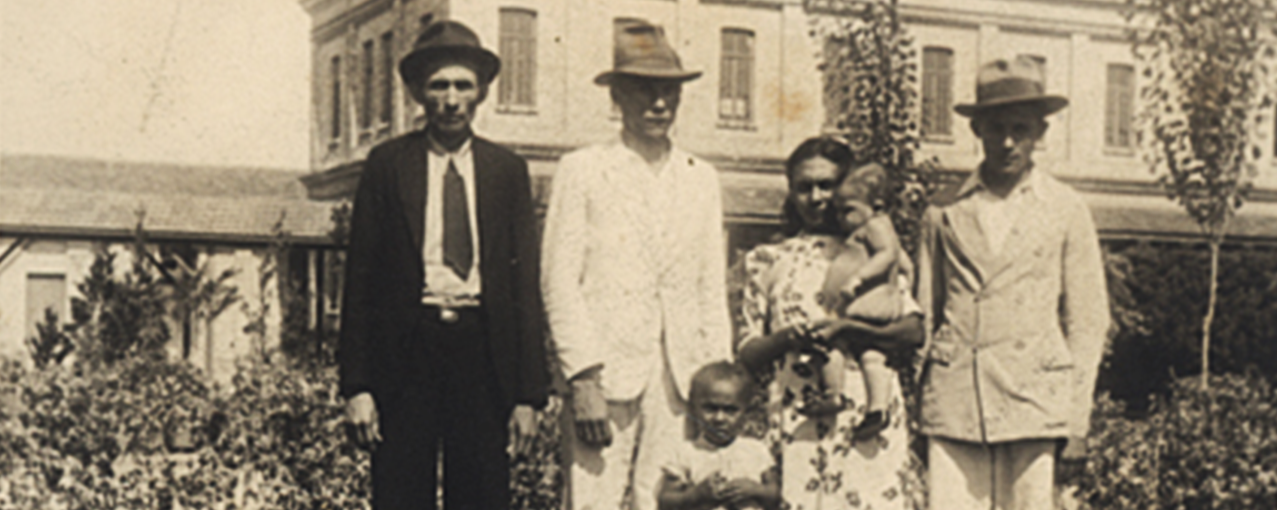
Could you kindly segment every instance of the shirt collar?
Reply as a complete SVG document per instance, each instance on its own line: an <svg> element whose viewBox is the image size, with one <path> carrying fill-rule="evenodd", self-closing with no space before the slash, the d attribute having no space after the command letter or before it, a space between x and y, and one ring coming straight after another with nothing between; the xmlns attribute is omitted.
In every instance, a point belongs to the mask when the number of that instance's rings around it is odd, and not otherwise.
<svg viewBox="0 0 1277 510"><path fill-rule="evenodd" d="M1039 186L1040 176L1042 170L1035 167L1029 169L1026 174L1016 185L1012 190L1010 194L1025 193L1029 193L1036 194L1036 190ZM971 173L963 183L959 190L958 196L962 198L978 191L988 191L988 187L983 182L981 178L979 168Z"/></svg>
<svg viewBox="0 0 1277 510"><path fill-rule="evenodd" d="M473 137L467 137L465 141L454 151L450 152L445 149L440 143L435 140L433 136L427 135L428 145L430 152L438 156L444 157L461 158L468 157L471 149L471 144Z"/></svg>

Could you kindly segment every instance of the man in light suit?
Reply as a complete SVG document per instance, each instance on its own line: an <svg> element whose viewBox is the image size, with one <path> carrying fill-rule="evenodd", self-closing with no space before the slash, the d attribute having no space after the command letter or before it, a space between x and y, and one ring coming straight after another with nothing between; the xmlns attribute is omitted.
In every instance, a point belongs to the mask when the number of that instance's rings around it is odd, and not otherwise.
<svg viewBox="0 0 1277 510"><path fill-rule="evenodd" d="M340 392L348 401L348 416L359 441L372 449L373 508L380 509L435 509L438 454L443 453L444 504L448 508L499 510L510 507L507 425L515 430L516 450L524 450L535 434L533 409L545 404L547 387L536 223L526 162L508 150L473 135L469 125L501 63L495 55L481 47L473 31L458 22L442 21L428 25L398 68L408 90L425 109L427 128L385 142L368 153L354 203L339 353Z"/></svg>
<svg viewBox="0 0 1277 510"><path fill-rule="evenodd" d="M1096 376L1110 321L1100 246L1087 205L1076 192L1033 164L1034 148L1047 129L1046 116L1068 105L1066 98L1044 94L1042 66L1029 57L987 63L977 74L977 103L956 106L956 112L971 118L971 127L982 142L985 159L962 185L939 194L925 215L919 266L919 301L927 311L928 348L922 378L921 431L929 436L929 498L934 509L1053 509L1053 477L1060 449L1067 458L1083 455Z"/></svg>
<svg viewBox="0 0 1277 510"><path fill-rule="evenodd" d="M618 30L613 69L599 75L595 82L610 87L612 98L620 108L623 126L620 140L584 148L563 157L553 180L543 244L543 292L555 348L572 390L576 434L565 434L572 441L571 500L577 510L616 510L632 480L635 509L653 510L661 472L653 455L661 441L682 441L688 383L695 370L709 361L731 358L730 336L725 287L725 263L719 181L714 166L673 146L668 135L679 105L682 83L697 78L701 72L685 70L659 27L636 20Z"/></svg>

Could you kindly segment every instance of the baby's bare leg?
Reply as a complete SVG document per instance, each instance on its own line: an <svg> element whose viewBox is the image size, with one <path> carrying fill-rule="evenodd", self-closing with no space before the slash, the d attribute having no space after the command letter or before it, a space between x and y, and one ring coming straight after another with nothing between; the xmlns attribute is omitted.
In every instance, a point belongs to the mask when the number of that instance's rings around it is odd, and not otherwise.
<svg viewBox="0 0 1277 510"><path fill-rule="evenodd" d="M870 349L863 352L860 358L860 363L866 388L867 406L867 411L882 411L886 409L891 396L891 379L894 375L891 369L886 366L887 357L880 351Z"/></svg>

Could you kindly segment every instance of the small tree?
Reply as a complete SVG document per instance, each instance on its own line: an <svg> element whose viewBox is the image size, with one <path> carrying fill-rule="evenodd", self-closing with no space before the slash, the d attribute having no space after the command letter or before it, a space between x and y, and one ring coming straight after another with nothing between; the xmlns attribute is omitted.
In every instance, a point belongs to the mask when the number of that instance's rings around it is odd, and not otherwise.
<svg viewBox="0 0 1277 510"><path fill-rule="evenodd" d="M233 304L240 300L238 290L231 282L238 273L238 269L230 268L214 274L207 261L199 262L192 266L180 257L171 257L171 267L160 266L164 273L164 284L162 288L169 315L182 326L182 359L189 359L193 344L191 326L197 322L207 325L218 317Z"/></svg>
<svg viewBox="0 0 1277 510"><path fill-rule="evenodd" d="M45 309L44 320L36 325L37 335L27 339L27 346L36 367L40 369L58 365L74 350L74 345L59 319L57 312L50 307Z"/></svg>
<svg viewBox="0 0 1277 510"><path fill-rule="evenodd" d="M1141 96L1144 106L1138 118L1145 129L1136 132L1147 162L1164 186L1169 198L1181 204L1202 230L1210 249L1210 286L1203 324L1201 354L1201 385L1208 385L1212 321L1215 315L1220 248L1236 210L1242 206L1256 171L1255 162L1262 154L1254 136L1272 102L1268 64L1274 58L1274 0L1127 0L1127 19L1137 27L1129 30L1135 56L1145 65Z"/></svg>
<svg viewBox="0 0 1277 510"><path fill-rule="evenodd" d="M843 135L856 153L881 164L887 171L890 181L881 203L891 214L896 228L907 251L914 253L917 243L918 223L927 205L927 198L934 185L934 159L922 162L915 160L920 141L917 66L912 37L901 27L896 0L854 1L810 1L810 9L831 15L817 17L813 35L823 42L820 68L823 73L827 127Z"/></svg>
<svg viewBox="0 0 1277 510"><path fill-rule="evenodd" d="M104 364L108 365L137 354L159 354L171 336L165 320L165 305L160 286L148 267L137 243L133 247L133 259L130 269L117 276L115 266L116 255L105 244L96 246L94 259L84 280L77 287L81 296L72 297L73 336L78 360L94 366Z"/></svg>
<svg viewBox="0 0 1277 510"><path fill-rule="evenodd" d="M916 253L921 218L936 184L934 167L937 160L917 161L916 154L920 144L920 117L916 53L912 38L901 25L896 0L807 0L809 10L828 15L816 17L812 35L823 43L820 68L823 74L827 127L842 135L855 153L884 167L889 181L875 204L889 212L902 245L911 254ZM919 390L912 364L902 359L892 363L898 367L911 421L916 424ZM910 488L907 495L913 508L925 508L925 490ZM906 487L920 487L921 475L912 470ZM922 449L922 443L912 444L916 453Z"/></svg>

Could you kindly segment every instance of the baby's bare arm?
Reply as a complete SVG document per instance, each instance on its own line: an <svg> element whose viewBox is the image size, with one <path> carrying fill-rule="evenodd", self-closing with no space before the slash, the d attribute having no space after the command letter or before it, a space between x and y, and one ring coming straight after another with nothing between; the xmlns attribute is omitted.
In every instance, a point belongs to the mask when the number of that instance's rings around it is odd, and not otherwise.
<svg viewBox="0 0 1277 510"><path fill-rule="evenodd" d="M871 254L870 259L855 272L852 281L867 281L887 274L896 263L903 251L901 247L890 219L886 214L874 216L861 228L865 232L864 239Z"/></svg>

